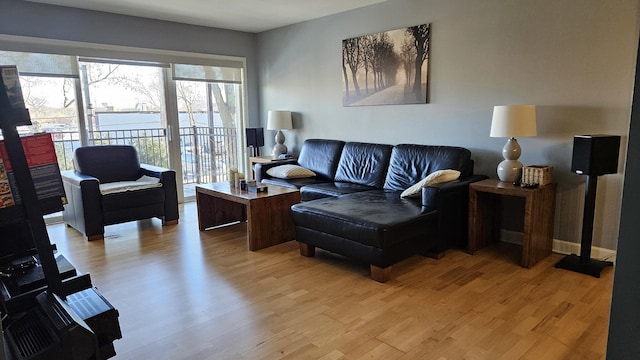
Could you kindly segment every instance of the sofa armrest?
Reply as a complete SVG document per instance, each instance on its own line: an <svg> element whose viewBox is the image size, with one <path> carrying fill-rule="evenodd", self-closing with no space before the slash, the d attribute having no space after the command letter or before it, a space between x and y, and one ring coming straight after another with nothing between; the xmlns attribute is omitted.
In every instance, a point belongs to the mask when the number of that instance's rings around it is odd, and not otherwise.
<svg viewBox="0 0 640 360"><path fill-rule="evenodd" d="M467 246L468 228L468 202L469 184L489 177L482 175L473 175L462 180L460 180L428 186L422 189L422 204L425 209L438 211L439 222L436 246L431 250L437 253L441 253L452 247L463 248Z"/></svg>
<svg viewBox="0 0 640 360"><path fill-rule="evenodd" d="M468 198L468 186L472 183L486 179L489 177L482 175L473 175L463 180L458 180L437 184L427 186L422 189L422 206L427 208L436 209L440 201L440 196L444 196L455 193L462 194L466 193Z"/></svg>
<svg viewBox="0 0 640 360"><path fill-rule="evenodd" d="M152 177L159 178L163 186L165 193L164 216L163 222L178 220L179 216L177 191L176 176L175 170L146 164L140 164L141 174Z"/></svg>
<svg viewBox="0 0 640 360"><path fill-rule="evenodd" d="M261 183L262 179L273 178L265 172L271 168L285 164L289 164L298 165L297 159L289 159L287 160L277 161L273 161L266 163L259 163L255 164L254 168L255 178L256 182Z"/></svg>

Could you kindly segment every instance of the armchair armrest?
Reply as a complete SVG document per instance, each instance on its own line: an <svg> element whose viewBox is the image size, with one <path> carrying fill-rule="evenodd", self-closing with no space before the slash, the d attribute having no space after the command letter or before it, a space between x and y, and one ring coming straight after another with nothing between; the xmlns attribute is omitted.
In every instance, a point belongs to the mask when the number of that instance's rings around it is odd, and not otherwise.
<svg viewBox="0 0 640 360"><path fill-rule="evenodd" d="M175 170L157 166L146 164L141 164L140 169L141 175L144 175L152 177L159 178L161 183L165 184L165 180L169 181L173 180L175 184Z"/></svg>
<svg viewBox="0 0 640 360"><path fill-rule="evenodd" d="M146 175L152 177L159 178L163 186L165 193L164 216L163 223L171 222L179 219L179 217L176 178L176 174L175 170L146 164L141 164L140 167L142 175Z"/></svg>
<svg viewBox="0 0 640 360"><path fill-rule="evenodd" d="M76 186L80 186L82 182L86 181L90 181L95 182L99 184L99 180L93 176L82 174L74 170L66 170L61 172L61 176L63 181Z"/></svg>
<svg viewBox="0 0 640 360"><path fill-rule="evenodd" d="M63 216L64 222L82 232L88 236L99 235L103 233L103 219L101 195L99 187L100 182L97 178L79 173L74 170L61 171L61 175L68 202L64 207Z"/></svg>
<svg viewBox="0 0 640 360"><path fill-rule="evenodd" d="M473 175L464 179L428 186L422 189L422 206L429 210L437 210L439 215L438 238L436 248L432 250L437 253L441 253L452 247L463 248L467 245L468 227L468 202L469 184L489 177L482 175Z"/></svg>

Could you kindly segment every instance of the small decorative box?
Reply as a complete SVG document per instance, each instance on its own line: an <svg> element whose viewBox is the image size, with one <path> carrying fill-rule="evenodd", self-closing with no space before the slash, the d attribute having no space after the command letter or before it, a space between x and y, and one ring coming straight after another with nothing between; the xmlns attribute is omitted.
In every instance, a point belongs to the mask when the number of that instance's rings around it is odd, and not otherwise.
<svg viewBox="0 0 640 360"><path fill-rule="evenodd" d="M552 182L552 172L553 168L552 166L538 165L523 166L522 177L521 183L526 184L538 184L539 186L543 186L548 184Z"/></svg>
<svg viewBox="0 0 640 360"><path fill-rule="evenodd" d="M265 185L258 185L256 186L248 186L248 190L249 192L258 193L267 193L268 191L268 187Z"/></svg>

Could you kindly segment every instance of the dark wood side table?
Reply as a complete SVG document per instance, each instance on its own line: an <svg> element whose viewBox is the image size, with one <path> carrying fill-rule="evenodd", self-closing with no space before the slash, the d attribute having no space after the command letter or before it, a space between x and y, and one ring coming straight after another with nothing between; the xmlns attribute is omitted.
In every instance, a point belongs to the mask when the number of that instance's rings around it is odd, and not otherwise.
<svg viewBox="0 0 640 360"><path fill-rule="evenodd" d="M254 165L258 163L262 163L279 162L290 160L294 160L297 158L295 157L290 157L282 159L280 158L269 155L270 156L255 156L249 157L249 158L251 165Z"/></svg>
<svg viewBox="0 0 640 360"><path fill-rule="evenodd" d="M269 162L278 160L279 159L272 157L274 156L268 155L270 156L255 156L249 157L249 158L251 165L253 165L259 163L269 163Z"/></svg>
<svg viewBox="0 0 640 360"><path fill-rule="evenodd" d="M528 268L551 253L553 240L555 203L557 185L554 183L536 188L524 188L508 183L492 179L488 179L470 184L469 191L469 227L468 250L472 254L489 243L499 238L500 222L500 197L505 196L523 197L525 201L524 218L524 235L522 249L521 266Z"/></svg>

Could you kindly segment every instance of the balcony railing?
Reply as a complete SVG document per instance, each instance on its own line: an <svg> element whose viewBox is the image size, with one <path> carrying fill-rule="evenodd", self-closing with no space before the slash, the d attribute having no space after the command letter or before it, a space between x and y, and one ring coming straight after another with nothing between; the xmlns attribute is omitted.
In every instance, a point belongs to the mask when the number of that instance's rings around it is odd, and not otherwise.
<svg viewBox="0 0 640 360"><path fill-rule="evenodd" d="M228 180L229 168L237 168L237 132L235 128L213 127L194 127L183 127L179 128L183 183L188 184L206 183ZM134 146L138 151L140 162L157 166L170 167L169 163L166 142L166 134L164 129L153 128L149 129L113 130L89 131L89 144L94 145L124 144ZM63 131L59 132L51 132L61 170L73 169L73 151L80 146L79 132Z"/></svg>

